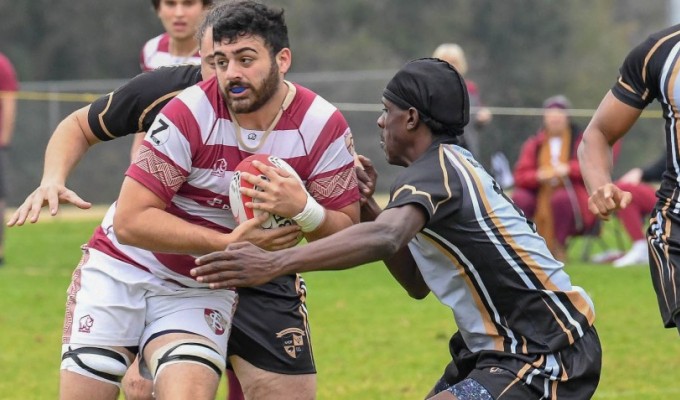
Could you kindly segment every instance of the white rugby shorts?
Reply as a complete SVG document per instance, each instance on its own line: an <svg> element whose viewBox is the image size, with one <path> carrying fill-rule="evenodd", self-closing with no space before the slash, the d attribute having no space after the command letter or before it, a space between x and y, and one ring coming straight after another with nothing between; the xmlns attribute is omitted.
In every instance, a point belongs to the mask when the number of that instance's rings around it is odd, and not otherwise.
<svg viewBox="0 0 680 400"><path fill-rule="evenodd" d="M140 346L140 352L150 337L160 332L171 330L182 330L200 335L214 342L222 354L226 357L227 344L238 295L233 290L200 288L186 288L163 280L148 272L111 257L97 250L85 248L83 258L74 272L68 291L62 343L96 346Z"/></svg>

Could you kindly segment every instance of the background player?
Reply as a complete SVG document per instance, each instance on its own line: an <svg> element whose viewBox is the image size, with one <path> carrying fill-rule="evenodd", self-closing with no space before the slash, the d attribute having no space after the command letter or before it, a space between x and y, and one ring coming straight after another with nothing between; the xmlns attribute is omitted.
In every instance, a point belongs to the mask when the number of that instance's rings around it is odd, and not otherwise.
<svg viewBox="0 0 680 400"><path fill-rule="evenodd" d="M661 185L656 194L658 199L646 235L649 248L650 270L664 325L668 328L676 327L680 330L680 274L678 270L680 249L677 239L680 220L677 210L679 206L677 197L678 189L680 150L677 139L677 124L679 120L675 100L680 84L675 78L678 65L676 49L680 41L680 25L675 25L651 35L628 54L620 69L619 80L604 97L584 133L584 138L579 148L579 158L582 168L584 180L591 195L589 199L589 211L603 219L608 219L610 214L629 205L631 201L631 193L622 190L611 181L611 147L627 133L641 115L643 109L656 99L661 104L663 117L666 121L666 169L663 175Z"/></svg>

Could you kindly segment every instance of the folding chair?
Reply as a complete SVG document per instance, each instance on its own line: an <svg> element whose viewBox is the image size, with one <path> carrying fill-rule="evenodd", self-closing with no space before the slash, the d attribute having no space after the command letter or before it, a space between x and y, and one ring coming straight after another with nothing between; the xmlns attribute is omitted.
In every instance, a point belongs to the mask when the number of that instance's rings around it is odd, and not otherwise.
<svg viewBox="0 0 680 400"><path fill-rule="evenodd" d="M618 218L612 216L607 223L615 225L606 231L611 235L603 235L603 227L604 221L597 219L593 227L576 237L584 237L583 249L581 251L580 260L586 262L590 261L594 247L596 246L603 252L614 251L620 254L624 254L626 250L629 246L626 245L626 240L623 234L624 230Z"/></svg>

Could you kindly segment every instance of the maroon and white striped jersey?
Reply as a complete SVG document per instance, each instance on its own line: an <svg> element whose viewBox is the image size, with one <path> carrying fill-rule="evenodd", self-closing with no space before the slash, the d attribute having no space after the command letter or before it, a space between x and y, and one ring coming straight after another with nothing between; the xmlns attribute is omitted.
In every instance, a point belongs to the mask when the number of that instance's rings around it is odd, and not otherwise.
<svg viewBox="0 0 680 400"><path fill-rule="evenodd" d="M223 232L230 232L236 225L229 208L229 184L235 167L242 160L252 154L271 154L283 159L294 168L303 181L308 192L326 209L337 210L358 201L359 195L355 171L351 132L344 117L336 107L304 87L288 82L289 92L278 121L269 131L258 131L241 128L232 118L220 93L217 81L213 78L186 89L166 105L151 125L136 159L125 173L166 201L168 212L188 221ZM117 258L147 270L156 275L189 286L202 286L189 276L189 271L194 265L194 256L155 253L134 247L118 244L112 226L115 203L90 241L90 246Z"/></svg>
<svg viewBox="0 0 680 400"><path fill-rule="evenodd" d="M162 66L166 66L182 64L193 64L198 65L201 61L198 49L192 56L186 57L180 57L172 55L169 50L170 37L168 33L164 33L147 41L143 47L140 56L140 66L143 72L152 70Z"/></svg>

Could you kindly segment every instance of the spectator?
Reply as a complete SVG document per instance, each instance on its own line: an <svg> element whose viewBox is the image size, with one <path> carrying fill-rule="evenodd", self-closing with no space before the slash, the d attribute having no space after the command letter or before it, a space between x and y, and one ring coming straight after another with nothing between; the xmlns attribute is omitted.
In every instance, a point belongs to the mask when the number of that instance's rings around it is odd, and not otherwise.
<svg viewBox="0 0 680 400"><path fill-rule="evenodd" d="M529 138L523 145L514 170L515 189L512 195L513 200L522 211L536 223L538 233L544 237L554 256L560 260L564 260L566 256L566 242L569 237L585 232L593 227L596 219L593 215L587 212L587 204L588 194L582 180L581 173L576 156L576 149L582 133L571 121L569 117L570 102L564 95L556 95L545 100L543 104L543 123L537 134Z"/></svg>
<svg viewBox="0 0 680 400"><path fill-rule="evenodd" d="M16 118L16 93L18 89L18 82L14 68L10 61L4 54L0 53L0 218L4 219L5 210L6 206L7 176L8 157L7 152L11 144ZM4 265L4 224L0 224L0 266Z"/></svg>
<svg viewBox="0 0 680 400"><path fill-rule="evenodd" d="M145 72L164 66L184 64L192 64L199 65L201 61L199 50L200 44L197 36L198 28L206 12L213 5L213 0L150 0L164 28L165 32L147 41L141 50L140 61L140 68ZM134 136L131 148L131 160L135 157L136 153L144 138L144 134L140 133Z"/></svg>
<svg viewBox="0 0 680 400"><path fill-rule="evenodd" d="M483 107L477 85L472 81L466 78L466 83L469 96L472 118L472 123L466 126L464 134L459 140L461 146L469 150L475 157L480 158L480 144L479 131L492 120L492 114L488 108ZM468 71L468 66L465 54L460 45L452 43L443 43L436 48L433 54L433 58L438 58L449 63L464 77Z"/></svg>

